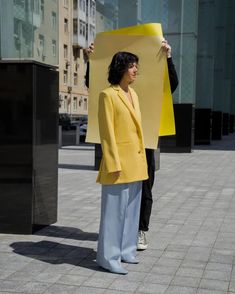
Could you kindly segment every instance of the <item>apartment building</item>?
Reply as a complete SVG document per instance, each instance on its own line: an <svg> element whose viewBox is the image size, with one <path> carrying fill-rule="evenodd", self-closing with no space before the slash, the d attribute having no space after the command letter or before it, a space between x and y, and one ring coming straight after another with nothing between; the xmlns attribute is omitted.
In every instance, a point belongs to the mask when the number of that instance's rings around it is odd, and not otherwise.
<svg viewBox="0 0 235 294"><path fill-rule="evenodd" d="M59 3L59 70L60 74L59 103L60 107L58 112L63 113L67 113L75 118L79 116L87 115L88 111L88 92L84 82L84 78L86 70L86 60L83 51L83 49L88 47L90 43L94 41L95 35L95 25L96 5L94 0L61 0Z"/></svg>
<svg viewBox="0 0 235 294"><path fill-rule="evenodd" d="M58 65L58 54L57 50L58 42L58 5L57 0L0 0L0 53L1 59L20 59L35 60L44 63L54 65Z"/></svg>

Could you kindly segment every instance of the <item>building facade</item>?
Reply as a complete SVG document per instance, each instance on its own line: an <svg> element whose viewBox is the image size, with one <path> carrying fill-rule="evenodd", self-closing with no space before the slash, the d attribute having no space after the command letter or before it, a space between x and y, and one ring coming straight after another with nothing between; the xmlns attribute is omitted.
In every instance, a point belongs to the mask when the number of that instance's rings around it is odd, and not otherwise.
<svg viewBox="0 0 235 294"><path fill-rule="evenodd" d="M59 103L60 104L59 111L61 113L67 113L72 117L76 118L80 116L87 115L88 111L88 92L85 83L84 77L86 69L86 59L83 52L83 49L88 47L94 40L95 36L95 20L96 4L94 0L61 0L59 3L59 67L60 76Z"/></svg>

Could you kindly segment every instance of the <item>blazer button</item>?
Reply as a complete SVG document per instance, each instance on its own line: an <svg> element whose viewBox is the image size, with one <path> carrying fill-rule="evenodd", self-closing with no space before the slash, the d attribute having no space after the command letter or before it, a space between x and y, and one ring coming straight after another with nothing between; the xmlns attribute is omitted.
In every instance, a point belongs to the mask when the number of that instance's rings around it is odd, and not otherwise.
<svg viewBox="0 0 235 294"><path fill-rule="evenodd" d="M139 155L141 152L142 151L138 151Z"/></svg>

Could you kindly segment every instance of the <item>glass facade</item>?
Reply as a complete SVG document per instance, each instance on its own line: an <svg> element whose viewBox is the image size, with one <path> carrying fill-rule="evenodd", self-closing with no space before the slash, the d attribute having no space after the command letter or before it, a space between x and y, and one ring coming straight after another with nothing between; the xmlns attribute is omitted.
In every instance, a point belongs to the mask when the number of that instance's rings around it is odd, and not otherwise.
<svg viewBox="0 0 235 294"><path fill-rule="evenodd" d="M58 4L57 0L0 0L0 58L2 59L33 60L52 65L58 65Z"/></svg>

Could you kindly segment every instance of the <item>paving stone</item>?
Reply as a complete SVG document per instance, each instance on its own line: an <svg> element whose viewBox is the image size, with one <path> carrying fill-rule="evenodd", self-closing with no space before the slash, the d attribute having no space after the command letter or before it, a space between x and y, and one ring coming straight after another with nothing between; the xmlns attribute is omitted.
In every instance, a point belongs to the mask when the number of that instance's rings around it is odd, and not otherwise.
<svg viewBox="0 0 235 294"><path fill-rule="evenodd" d="M139 287L135 293L145 293L160 294L164 294L166 290L168 287L168 285L156 284L152 284L148 282L148 283L141 284L141 286Z"/></svg>
<svg viewBox="0 0 235 294"><path fill-rule="evenodd" d="M123 291L136 291L137 287L138 288L140 284L140 282L134 282L121 279L118 279L114 281L109 287L109 289L111 289Z"/></svg>
<svg viewBox="0 0 235 294"><path fill-rule="evenodd" d="M195 288L185 287L175 286L171 286L166 290L167 291L163 293L166 294L195 294L197 293L197 289Z"/></svg>
<svg viewBox="0 0 235 294"><path fill-rule="evenodd" d="M192 277L195 278L201 278L203 274L203 270L202 269L192 268L182 267L176 272L176 276Z"/></svg>
<svg viewBox="0 0 235 294"><path fill-rule="evenodd" d="M175 277L171 283L171 285L177 286L181 286L197 288L199 286L201 278L200 280L200 278L190 277L179 276L175 276Z"/></svg>
<svg viewBox="0 0 235 294"><path fill-rule="evenodd" d="M227 281L218 280L206 279L202 279L200 283L200 285L199 287L201 288L215 290L227 291L228 290L229 282Z"/></svg>
<svg viewBox="0 0 235 294"><path fill-rule="evenodd" d="M205 270L204 275L203 273L203 278L206 279L212 279L216 280L229 281L230 279L230 272L228 271L217 271L209 270Z"/></svg>

